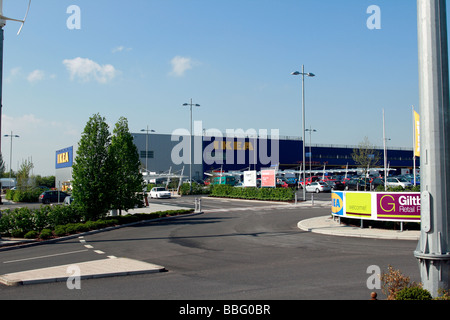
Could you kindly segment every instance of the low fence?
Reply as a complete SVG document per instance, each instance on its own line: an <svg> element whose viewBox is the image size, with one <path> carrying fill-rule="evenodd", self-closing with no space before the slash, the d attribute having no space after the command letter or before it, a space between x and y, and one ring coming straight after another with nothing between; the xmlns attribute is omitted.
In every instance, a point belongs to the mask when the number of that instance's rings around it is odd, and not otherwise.
<svg viewBox="0 0 450 320"><path fill-rule="evenodd" d="M332 215L339 217L351 218L365 220L407 222L421 222L421 214L420 193L414 192L358 192L332 191Z"/></svg>

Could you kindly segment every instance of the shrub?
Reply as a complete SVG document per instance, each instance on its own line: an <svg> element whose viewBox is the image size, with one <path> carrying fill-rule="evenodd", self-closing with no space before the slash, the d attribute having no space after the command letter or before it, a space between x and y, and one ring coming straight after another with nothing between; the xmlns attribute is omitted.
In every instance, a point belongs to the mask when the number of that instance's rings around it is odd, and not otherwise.
<svg viewBox="0 0 450 320"><path fill-rule="evenodd" d="M406 287L399 291L396 295L395 299L398 300L432 300L432 297L429 291L420 287L421 286L414 286L412 287Z"/></svg>
<svg viewBox="0 0 450 320"><path fill-rule="evenodd" d="M213 196L220 197L235 198L257 200L287 201L292 201L295 197L295 193L293 189L287 188L256 188L252 187L244 188L238 188L228 185L214 185L212 188L211 195Z"/></svg>
<svg viewBox="0 0 450 320"><path fill-rule="evenodd" d="M205 187L204 185L193 182L191 188L189 183L183 183L180 187L180 194L183 195L189 195L189 194L193 195L206 194L210 192L210 188Z"/></svg>
<svg viewBox="0 0 450 320"><path fill-rule="evenodd" d="M35 230L27 232L24 236L25 239L36 239L38 237L39 233L36 231Z"/></svg>
<svg viewBox="0 0 450 320"><path fill-rule="evenodd" d="M78 232L77 229L77 224L75 223L68 223L70 224L66 224L65 227L66 234L73 234Z"/></svg>
<svg viewBox="0 0 450 320"><path fill-rule="evenodd" d="M38 202L39 196L41 192L40 190L15 190L11 200L15 202L28 202L26 203Z"/></svg>
<svg viewBox="0 0 450 320"><path fill-rule="evenodd" d="M24 236L24 232L20 229L15 229L11 231L11 236L14 238L22 238Z"/></svg>
<svg viewBox="0 0 450 320"><path fill-rule="evenodd" d="M64 225L59 225L55 227L54 234L59 237L63 236L67 234L66 229Z"/></svg>
<svg viewBox="0 0 450 320"><path fill-rule="evenodd" d="M6 192L5 199L8 200L13 200L14 195L15 191L15 190L8 189Z"/></svg>
<svg viewBox="0 0 450 320"><path fill-rule="evenodd" d="M398 292L405 288L418 286L413 282L410 281L410 278L402 274L400 270L396 270L391 266L388 267L388 272L381 275L380 278L383 284L382 287L382 292L386 295L388 300L395 300L397 296Z"/></svg>
<svg viewBox="0 0 450 320"><path fill-rule="evenodd" d="M51 230L49 229L43 229L39 235L40 240L41 239L45 239L43 240L51 238L53 235Z"/></svg>

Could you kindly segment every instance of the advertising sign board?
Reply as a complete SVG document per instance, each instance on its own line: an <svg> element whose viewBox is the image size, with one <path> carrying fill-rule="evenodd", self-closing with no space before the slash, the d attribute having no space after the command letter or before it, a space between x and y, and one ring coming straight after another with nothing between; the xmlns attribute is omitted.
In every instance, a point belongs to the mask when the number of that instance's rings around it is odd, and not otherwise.
<svg viewBox="0 0 450 320"><path fill-rule="evenodd" d="M386 194L380 193L382 194L377 194L376 200L377 208L377 219L402 220L420 221L420 213L421 201L420 193L392 193Z"/></svg>
<svg viewBox="0 0 450 320"><path fill-rule="evenodd" d="M56 151L55 168L58 169L72 167L73 163L73 147L69 147L64 149Z"/></svg>
<svg viewBox="0 0 450 320"><path fill-rule="evenodd" d="M247 187L256 187L257 185L257 171L245 171L244 174L244 186Z"/></svg>
<svg viewBox="0 0 450 320"><path fill-rule="evenodd" d="M372 210L371 205L371 193L362 193L356 192L354 193L347 193L346 196L345 209L346 207L346 213L348 216L361 217L371 217Z"/></svg>
<svg viewBox="0 0 450 320"><path fill-rule="evenodd" d="M261 187L276 187L276 180L275 178L276 174L276 170L272 169L267 169L265 170L261 170Z"/></svg>
<svg viewBox="0 0 450 320"><path fill-rule="evenodd" d="M357 192L333 191L331 197L332 202L331 207L332 214L336 216L353 218L371 220L387 221L410 222L421 222L421 194L416 192Z"/></svg>

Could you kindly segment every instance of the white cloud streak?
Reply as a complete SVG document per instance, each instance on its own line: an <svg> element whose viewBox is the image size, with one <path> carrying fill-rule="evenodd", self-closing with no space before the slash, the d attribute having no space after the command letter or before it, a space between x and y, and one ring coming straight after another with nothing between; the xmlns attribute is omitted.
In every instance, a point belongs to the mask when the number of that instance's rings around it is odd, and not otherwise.
<svg viewBox="0 0 450 320"><path fill-rule="evenodd" d="M107 83L111 81L115 78L117 74L117 70L111 64L101 65L94 61L86 58L77 57L73 59L65 59L63 62L70 74L71 80L78 79L84 82L95 81L99 83L103 84Z"/></svg>
<svg viewBox="0 0 450 320"><path fill-rule="evenodd" d="M183 76L187 70L189 70L193 68L193 63L191 58L181 57L183 56L176 56L171 60L172 70L170 73L171 75L179 77Z"/></svg>
<svg viewBox="0 0 450 320"><path fill-rule="evenodd" d="M31 83L33 83L44 80L45 78L45 72L41 70L34 70L27 76L27 80Z"/></svg>

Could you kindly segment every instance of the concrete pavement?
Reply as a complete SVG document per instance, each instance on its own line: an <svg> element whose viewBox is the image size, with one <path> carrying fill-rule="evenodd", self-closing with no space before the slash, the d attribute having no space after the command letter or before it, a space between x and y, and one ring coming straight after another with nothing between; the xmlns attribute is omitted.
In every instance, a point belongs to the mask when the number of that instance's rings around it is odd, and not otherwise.
<svg viewBox="0 0 450 320"><path fill-rule="evenodd" d="M302 230L315 233L338 236L401 240L418 240L420 235L420 231L402 231L353 227L340 224L338 220L332 218L331 215L327 215L304 220L298 222L297 227ZM164 271L165 267L139 261L123 258L114 258L98 260L76 264L80 269L80 279L129 275L133 274L159 272ZM68 271L69 265L55 267L21 272L3 275L0 276L0 283L8 286L60 281L66 281L71 275ZM156 204L152 203L149 208L142 208L129 211L137 213L161 211L183 208ZM315 201L314 205L309 202L294 204L286 204L286 206L311 207L326 207L330 203L327 201ZM10 246L12 241L21 241L16 239L0 239L0 246L9 244Z"/></svg>
<svg viewBox="0 0 450 320"><path fill-rule="evenodd" d="M120 276L160 272L165 271L164 267L153 264L126 258L110 258L106 259L80 263L26 271L2 275L0 277L0 283L9 286L25 285L43 283L53 282L70 281L76 277L80 280L95 278Z"/></svg>

